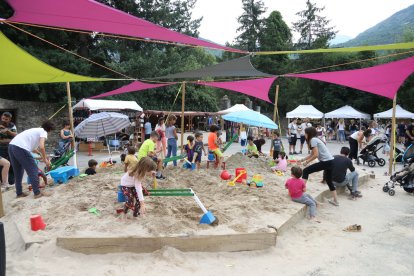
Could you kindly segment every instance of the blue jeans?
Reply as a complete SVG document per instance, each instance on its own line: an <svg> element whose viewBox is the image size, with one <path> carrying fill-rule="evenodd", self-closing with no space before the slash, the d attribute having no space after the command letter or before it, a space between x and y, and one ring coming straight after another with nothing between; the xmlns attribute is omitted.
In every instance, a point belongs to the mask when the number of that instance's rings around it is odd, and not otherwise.
<svg viewBox="0 0 414 276"><path fill-rule="evenodd" d="M169 138L167 141L167 154L166 158L172 157L171 156L172 153L172 156L177 156L177 139L173 138ZM173 161L174 166L177 166L177 161ZM167 163L164 163L164 167L168 166L167 165Z"/></svg>
<svg viewBox="0 0 414 276"><path fill-rule="evenodd" d="M347 186L351 184L352 184L352 191L354 194L357 190L358 192L358 178L359 176L357 172L355 171L354 171L347 174L346 175L345 180L340 183L333 182L333 183L336 187L340 187Z"/></svg>
<svg viewBox="0 0 414 276"><path fill-rule="evenodd" d="M315 217L316 213L316 202L311 195L304 193L303 194L300 198L297 198L291 200L298 203L301 203L307 205L308 209L307 210L308 215L310 218Z"/></svg>
<svg viewBox="0 0 414 276"><path fill-rule="evenodd" d="M341 143L343 141L344 143L346 139L345 138L345 131L343 130L338 130L338 139Z"/></svg>
<svg viewBox="0 0 414 276"><path fill-rule="evenodd" d="M22 182L24 171L26 171L33 189L34 194L37 195L40 193L39 186L38 168L36 163L30 152L14 145L9 145L9 150L10 161L14 171L15 177L15 184L16 194L19 195L23 194L22 187Z"/></svg>

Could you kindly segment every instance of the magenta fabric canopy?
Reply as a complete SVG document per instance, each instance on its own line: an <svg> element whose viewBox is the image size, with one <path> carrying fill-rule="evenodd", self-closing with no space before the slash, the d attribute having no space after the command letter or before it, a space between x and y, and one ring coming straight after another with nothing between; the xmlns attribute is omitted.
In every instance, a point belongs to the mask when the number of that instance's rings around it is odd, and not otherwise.
<svg viewBox="0 0 414 276"><path fill-rule="evenodd" d="M357 89L382 96L393 99L399 88L404 82L414 71L414 57L404 59L394 62L361 69L339 71L335 72L327 72L303 74L291 74L285 76L310 79L322 81L345 86Z"/></svg>
<svg viewBox="0 0 414 276"><path fill-rule="evenodd" d="M268 93L272 84L277 78L275 76L270 78L264 78L249 80L232 81L224 82L194 82L194 84L198 84L213 87L225 89L234 91L258 98L267 102L271 102L268 96Z"/></svg>
<svg viewBox="0 0 414 276"><path fill-rule="evenodd" d="M127 85L121 87L112 91L107 92L88 98L90 99L94 99L106 97L120 94L138 91L154 88L166 86L171 85L176 83L155 84L144 83L139 81L135 81Z"/></svg>
<svg viewBox="0 0 414 276"><path fill-rule="evenodd" d="M202 40L176 32L128 14L92 0L7 0L15 12L13 16L7 20L11 21L72 29L115 34L148 39L173 42L190 45L212 48L235 52L246 52Z"/></svg>

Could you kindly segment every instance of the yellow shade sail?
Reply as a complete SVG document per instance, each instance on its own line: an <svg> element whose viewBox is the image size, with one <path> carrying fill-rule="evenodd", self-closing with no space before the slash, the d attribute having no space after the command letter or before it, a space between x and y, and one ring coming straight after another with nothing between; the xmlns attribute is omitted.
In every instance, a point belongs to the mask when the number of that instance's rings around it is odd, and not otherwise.
<svg viewBox="0 0 414 276"><path fill-rule="evenodd" d="M62 82L78 82L101 81L107 81L111 79L99 78L95 78L83 76L66 72L51 66L36 58L31 55L16 45L11 41L0 31L0 85L15 84L53 83Z"/></svg>

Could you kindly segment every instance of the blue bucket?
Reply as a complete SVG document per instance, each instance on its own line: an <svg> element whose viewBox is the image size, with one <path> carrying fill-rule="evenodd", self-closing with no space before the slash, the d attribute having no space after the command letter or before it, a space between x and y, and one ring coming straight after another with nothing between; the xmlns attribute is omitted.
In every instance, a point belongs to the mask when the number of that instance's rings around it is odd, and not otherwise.
<svg viewBox="0 0 414 276"><path fill-rule="evenodd" d="M213 153L209 153L208 156L208 160L210 161L214 161L215 159L215 157Z"/></svg>
<svg viewBox="0 0 414 276"><path fill-rule="evenodd" d="M118 197L118 202L125 202L125 197L122 191L121 186L120 184L118 187L118 193L117 191Z"/></svg>

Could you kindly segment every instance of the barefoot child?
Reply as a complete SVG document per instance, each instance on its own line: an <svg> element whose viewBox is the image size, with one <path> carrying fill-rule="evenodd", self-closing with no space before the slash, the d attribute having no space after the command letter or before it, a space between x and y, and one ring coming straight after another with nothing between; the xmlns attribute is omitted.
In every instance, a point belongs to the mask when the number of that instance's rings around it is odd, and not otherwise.
<svg viewBox="0 0 414 276"><path fill-rule="evenodd" d="M273 167L271 167L271 169L273 172L278 171L286 172L287 166L287 161L285 152L280 152L279 155L278 159L276 160L275 161L277 165Z"/></svg>
<svg viewBox="0 0 414 276"><path fill-rule="evenodd" d="M191 135L190 134L187 138L187 143L184 147L184 150L187 155L187 160L191 163L193 163L194 155L194 146L195 148L194 137ZM185 164L189 165L188 163Z"/></svg>
<svg viewBox="0 0 414 276"><path fill-rule="evenodd" d="M253 157L258 158L259 156L259 152L256 145L253 142L253 137L251 136L250 135L247 139L248 144L247 147L247 155L249 158Z"/></svg>
<svg viewBox="0 0 414 276"><path fill-rule="evenodd" d="M92 159L91 158L88 162L88 169L85 170L85 174L89 175L93 175L96 174L96 168L98 164L98 162L96 160Z"/></svg>
<svg viewBox="0 0 414 276"><path fill-rule="evenodd" d="M217 158L218 163L217 166L220 169L223 161L223 155L220 149L219 139L218 138L217 133L219 129L216 125L212 125L210 128L210 132L208 136L208 146L209 150L213 152Z"/></svg>
<svg viewBox="0 0 414 276"><path fill-rule="evenodd" d="M133 211L133 216L136 217L140 214L145 214L145 209L144 198L142 188L142 180L147 176L151 176L155 175L156 163L149 157L143 157L133 169L133 170L127 172L121 179L121 187L124 197L125 195L124 216L125 219L129 208Z"/></svg>
<svg viewBox="0 0 414 276"><path fill-rule="evenodd" d="M131 146L127 148L128 152L128 153L125 158L124 163L124 172L131 171L135 167L138 162L138 160L136 156L135 155L136 151L134 147Z"/></svg>
<svg viewBox="0 0 414 276"><path fill-rule="evenodd" d="M194 147L194 161L196 164L198 171L200 168L202 153L203 151L206 156L207 154L207 153L204 147L203 140L203 134L199 132L198 131L195 135L195 139L196 141Z"/></svg>
<svg viewBox="0 0 414 276"><path fill-rule="evenodd" d="M316 219L316 212L317 202L310 195L305 193L306 189L306 184L301 178L302 174L302 170L299 166L295 166L291 168L292 178L288 179L285 186L289 191L292 201L299 203L306 204L308 207L308 215L311 220Z"/></svg>
<svg viewBox="0 0 414 276"><path fill-rule="evenodd" d="M156 143L159 138L159 136L157 132L156 131L152 131L150 135L150 139L145 140L140 147L138 153L138 160L139 160L145 157L150 157L157 165L156 179L163 180L167 179L166 178L166 177L162 175L162 164L162 159L157 157L157 152L155 151L155 147Z"/></svg>
<svg viewBox="0 0 414 276"><path fill-rule="evenodd" d="M280 138L280 133L277 131L276 130L273 134L273 137L270 149L270 153L272 153L273 159L273 160L277 160L279 157L279 153L281 152L282 148L282 142Z"/></svg>

